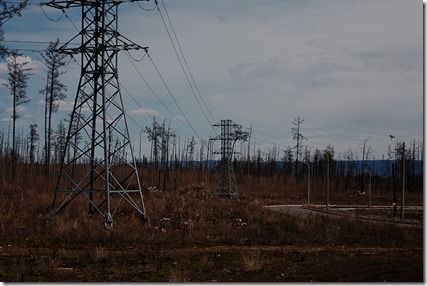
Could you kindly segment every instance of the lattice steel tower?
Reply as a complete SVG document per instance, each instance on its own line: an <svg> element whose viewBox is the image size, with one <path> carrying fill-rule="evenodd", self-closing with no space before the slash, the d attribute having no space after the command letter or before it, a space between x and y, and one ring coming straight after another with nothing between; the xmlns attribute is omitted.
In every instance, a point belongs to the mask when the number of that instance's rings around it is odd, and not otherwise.
<svg viewBox="0 0 427 286"><path fill-rule="evenodd" d="M142 217L143 221L147 219L140 183L130 139L118 78L118 52L122 50L130 50L147 49L136 44L121 35L117 30L118 12L118 4L134 1L108 0L72 0L68 1L53 1L43 4L61 10L74 7L81 7L82 17L82 27L80 33L57 50L70 55L81 54L81 73L77 92L71 117L66 144L57 184L54 194L52 217L78 197L83 196L88 204L88 212L91 216L95 211L101 214L107 227L112 226L113 218L119 206L122 202L126 203ZM68 44L81 35L81 45L76 48L67 48Z"/></svg>
<svg viewBox="0 0 427 286"><path fill-rule="evenodd" d="M223 196L229 197L230 199L234 199L239 200L239 196L237 190L237 186L232 163L232 158L234 153L234 145L237 140L244 140L248 137L248 133L242 130L242 126L233 122L232 120L222 120L212 126L217 127L221 127L221 134L209 140L217 140L221 141L221 149L212 153L221 155L221 160L219 166L219 174L216 187L216 191L218 195Z"/></svg>

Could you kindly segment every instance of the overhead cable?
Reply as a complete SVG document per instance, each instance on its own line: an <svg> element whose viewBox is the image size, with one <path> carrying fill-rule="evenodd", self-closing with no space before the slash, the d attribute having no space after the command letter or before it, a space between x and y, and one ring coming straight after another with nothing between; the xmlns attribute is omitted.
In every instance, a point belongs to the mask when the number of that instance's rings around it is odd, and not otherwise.
<svg viewBox="0 0 427 286"><path fill-rule="evenodd" d="M152 59L149 53L147 52L148 57L153 65L163 84L168 92L168 93L173 100L175 104L188 124L189 126L200 140L203 141L202 139L197 132L193 127L185 114L182 110L172 93L166 83L164 79L153 60Z"/></svg>
<svg viewBox="0 0 427 286"><path fill-rule="evenodd" d="M62 13L58 19L53 19L49 16L47 14L42 7L42 5L38 4L36 4L41 10L46 17L51 21L53 22L57 22L61 20L65 13L65 12L62 8Z"/></svg>
<svg viewBox="0 0 427 286"><path fill-rule="evenodd" d="M143 112L153 120L155 120L155 118L150 114L149 113L149 112L145 110L145 108L141 105L139 103L130 93L123 85L123 84L120 83L120 86L130 97L141 109L142 111L143 109Z"/></svg>
<svg viewBox="0 0 427 286"><path fill-rule="evenodd" d="M149 11L153 11L157 9L155 8L158 8L158 4L157 0L153 1L155 2L155 6L154 7L149 9L145 8L140 5L139 1L136 1L138 6L143 10L149 12Z"/></svg>
<svg viewBox="0 0 427 286"><path fill-rule="evenodd" d="M159 13L174 50L182 69L193 94L195 97L198 104L209 124L212 125L200 103L200 102L194 89L196 90L205 108L215 123L216 121L212 115L201 94L198 88L191 71L189 67L183 52L179 41L172 23L166 8L164 1L162 1L163 8L166 14L170 27L178 48L180 55L178 53L177 48L176 48L170 32L165 21L162 13L160 9L158 8ZM186 66L184 68L183 62ZM181 59L182 56L182 61ZM187 73L188 70L188 75ZM191 77L191 82L190 80ZM193 87L194 84L194 88Z"/></svg>
<svg viewBox="0 0 427 286"><path fill-rule="evenodd" d="M190 128L188 125L183 122L166 106L156 93L151 87L145 79L134 63L132 61L127 51L125 51L125 53L129 60L132 65L137 73L143 81L152 94L153 94L162 106L171 114L173 118L175 118L185 126L189 128Z"/></svg>
<svg viewBox="0 0 427 286"><path fill-rule="evenodd" d="M70 22L79 33L80 33L80 31L68 15L63 8L62 10L65 16Z"/></svg>
<svg viewBox="0 0 427 286"><path fill-rule="evenodd" d="M183 58L183 59L188 71L194 85L206 109L215 123L217 121L212 115L209 109L204 100L203 96L202 96L198 87L195 81L191 71L188 65L185 57L182 50L181 46L179 42L173 26L166 8L164 1L162 0L162 3L167 17L171 27L173 33L177 43L179 49Z"/></svg>

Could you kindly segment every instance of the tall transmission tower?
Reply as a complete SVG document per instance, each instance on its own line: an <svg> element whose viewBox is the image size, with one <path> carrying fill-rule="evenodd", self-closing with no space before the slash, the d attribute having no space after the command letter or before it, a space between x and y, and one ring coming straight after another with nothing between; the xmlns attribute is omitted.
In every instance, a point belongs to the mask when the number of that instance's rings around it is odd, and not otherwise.
<svg viewBox="0 0 427 286"><path fill-rule="evenodd" d="M82 7L82 25L80 33L57 50L68 55L81 54L81 73L71 118L59 175L54 195L51 218L67 206L71 202L78 197L84 197L83 202L88 203L88 214L99 213L103 216L106 227L112 227L113 217L121 203L126 203L141 216L142 220L147 220L141 187L129 134L118 78L118 52L122 50L130 50L149 49L138 45L121 35L117 30L118 20L118 6L122 3L142 0L69 0L64 1L53 1L43 4L50 7L62 10L75 7ZM68 44L81 35L81 45L76 48L67 48Z"/></svg>
<svg viewBox="0 0 427 286"><path fill-rule="evenodd" d="M221 160L219 166L219 174L216 187L216 193L220 196L230 197L228 198L239 200L239 196L237 190L237 186L232 163L232 157L234 153L234 146L237 140L245 140L248 136L248 132L242 131L242 126L233 122L234 121L226 119L228 120L222 120L212 126L216 127L220 127L221 131L220 135L209 139L212 140L219 140L221 143L221 147L219 151L214 151L213 154L221 154Z"/></svg>

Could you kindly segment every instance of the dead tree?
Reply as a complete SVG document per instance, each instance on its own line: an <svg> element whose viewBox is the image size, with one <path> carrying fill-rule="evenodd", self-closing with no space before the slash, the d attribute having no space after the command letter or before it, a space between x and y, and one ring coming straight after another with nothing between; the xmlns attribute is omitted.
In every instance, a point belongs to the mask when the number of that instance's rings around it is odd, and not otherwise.
<svg viewBox="0 0 427 286"><path fill-rule="evenodd" d="M369 158L373 151L371 147L372 146L366 146L367 143L370 138L370 135L369 137L363 140L361 144L359 144L360 149L361 147L362 153L362 160L361 179L361 191L364 192L365 190L365 182L364 184L365 178L365 168L366 162Z"/></svg>
<svg viewBox="0 0 427 286"><path fill-rule="evenodd" d="M47 75L46 86L40 90L40 93L45 95L45 160L46 168L45 173L46 177L50 177L51 150L52 130L51 126L52 120L52 114L57 112L59 107L59 101L66 98L66 87L58 78L66 72L61 70L66 64L65 58L68 56L58 52L59 38L57 38L54 42L50 42L48 48L40 53L42 58L42 62L47 69Z"/></svg>
<svg viewBox="0 0 427 286"><path fill-rule="evenodd" d="M293 119L292 123L295 127L292 127L292 132L293 140L296 141L296 145L294 147L296 150L295 172L296 179L298 182L298 167L299 157L302 152L302 142L303 140L307 140L307 138L302 135L301 132L301 125L304 121L305 120L299 117L301 116L296 116L298 117Z"/></svg>
<svg viewBox="0 0 427 286"><path fill-rule="evenodd" d="M27 82L31 74L32 68L28 67L29 61L22 61L26 58L14 51L11 56L7 59L8 77L8 81L1 84L10 90L10 94L13 98L12 131L12 150L11 154L12 158L12 180L15 181L16 157L16 121L19 117L19 106L29 103L30 100L26 92L27 86Z"/></svg>
<svg viewBox="0 0 427 286"><path fill-rule="evenodd" d="M30 127L30 132L28 137L29 143L29 161L30 165L34 164L35 158L36 143L39 139L39 135L37 131L37 129L38 125L34 123L35 124L30 124L29 129Z"/></svg>

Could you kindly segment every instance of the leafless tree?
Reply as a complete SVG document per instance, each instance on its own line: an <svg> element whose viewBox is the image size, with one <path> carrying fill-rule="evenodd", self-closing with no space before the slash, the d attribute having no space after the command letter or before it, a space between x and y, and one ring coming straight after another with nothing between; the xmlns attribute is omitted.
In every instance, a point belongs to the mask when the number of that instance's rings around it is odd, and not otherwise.
<svg viewBox="0 0 427 286"><path fill-rule="evenodd" d="M366 162L370 157L371 153L372 155L373 150L371 146L366 146L367 143L370 138L370 135L369 137L363 140L359 145L362 151L362 156L361 181L361 189L363 193L365 184L364 182L365 180L365 170Z"/></svg>
<svg viewBox="0 0 427 286"><path fill-rule="evenodd" d="M49 43L48 47L42 53L41 51L42 62L47 69L47 75L46 86L39 92L45 95L45 162L47 166L46 171L46 175L49 176L50 172L51 150L52 130L51 126L52 120L52 114L57 112L59 107L59 101L66 99L66 86L60 82L59 77L67 71L60 71L66 64L65 59L67 56L58 52L59 38L54 41Z"/></svg>
<svg viewBox="0 0 427 286"><path fill-rule="evenodd" d="M16 121L19 117L19 106L26 104L31 100L28 97L26 92L27 86L27 82L31 74L32 68L28 67L29 62L21 60L23 59L22 54L18 54L17 52L12 52L11 56L7 59L8 77L8 81L1 84L10 90L10 94L13 98L12 131L12 180L14 181L15 177L16 157Z"/></svg>
<svg viewBox="0 0 427 286"><path fill-rule="evenodd" d="M187 150L189 165L188 167L191 169L193 169L194 154L196 142L194 138L194 136L193 135L190 141L189 141L187 146ZM187 155L186 156L187 158Z"/></svg>
<svg viewBox="0 0 427 286"><path fill-rule="evenodd" d="M144 132L148 134L148 139L151 143L151 162L155 164L156 168L158 168L159 156L159 148L161 151L161 141L162 135L164 132L164 124L163 126L157 123L156 119L154 118L153 119L152 128L146 126Z"/></svg>
<svg viewBox="0 0 427 286"><path fill-rule="evenodd" d="M66 135L66 128L62 121L62 119L59 123L55 132L55 145L54 143L55 148L54 152L55 156L54 161L58 163L61 163L64 155L65 155Z"/></svg>
<svg viewBox="0 0 427 286"><path fill-rule="evenodd" d="M301 125L304 121L305 120L299 117L301 116L297 116L297 118L293 118L292 125L293 123L294 127L292 127L292 132L293 140L296 141L296 145L294 147L296 150L295 172L295 174L298 181L298 164L300 156L302 152L302 142L303 140L307 140L307 138L302 135L301 132Z"/></svg>
<svg viewBox="0 0 427 286"><path fill-rule="evenodd" d="M38 125L34 123L35 124L30 124L29 129L30 127L30 132L28 137L29 143L29 161L31 165L34 163L35 159L36 143L39 139L39 135L37 131L37 129Z"/></svg>
<svg viewBox="0 0 427 286"><path fill-rule="evenodd" d="M284 161L285 167L285 174L290 175L292 174L292 163L294 159L292 148L291 146L287 146L285 150L283 151L284 153L284 155L282 159Z"/></svg>

